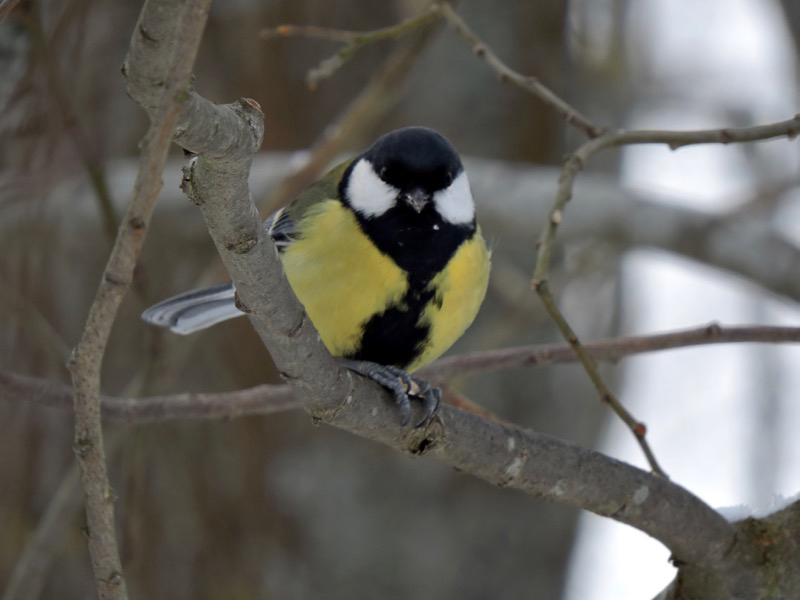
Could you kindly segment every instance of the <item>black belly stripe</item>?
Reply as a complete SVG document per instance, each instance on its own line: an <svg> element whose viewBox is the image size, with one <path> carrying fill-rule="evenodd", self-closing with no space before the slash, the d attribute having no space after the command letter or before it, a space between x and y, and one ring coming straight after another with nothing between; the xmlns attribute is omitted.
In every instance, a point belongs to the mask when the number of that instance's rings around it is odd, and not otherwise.
<svg viewBox="0 0 800 600"><path fill-rule="evenodd" d="M364 326L359 348L346 358L375 362L379 364L390 365L405 369L416 359L423 350L431 329L426 325L420 324L420 319L426 307L434 298L435 294L433 290L425 289L426 285L421 290L410 288L400 304L392 305L383 312L370 318Z"/></svg>
<svg viewBox="0 0 800 600"><path fill-rule="evenodd" d="M472 239L476 231L475 222L457 225L444 221L432 204L419 214L400 202L377 218L366 218L356 212L360 228L382 253L390 257L407 275L408 290L399 303L389 306L382 312L374 315L364 324L358 349L344 358L368 361L405 369L418 358L429 342L430 326L419 323L426 308L432 302L441 308L443 297L428 286L437 274L445 268L460 246Z"/></svg>

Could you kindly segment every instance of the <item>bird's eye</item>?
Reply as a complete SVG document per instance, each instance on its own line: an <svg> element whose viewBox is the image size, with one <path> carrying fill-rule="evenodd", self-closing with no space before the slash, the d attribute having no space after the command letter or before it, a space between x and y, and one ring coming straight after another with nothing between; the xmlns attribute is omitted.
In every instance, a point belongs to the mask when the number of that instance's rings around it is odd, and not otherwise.
<svg viewBox="0 0 800 600"><path fill-rule="evenodd" d="M449 185L453 183L454 179L453 173L448 171L446 175L447 183Z"/></svg>
<svg viewBox="0 0 800 600"><path fill-rule="evenodd" d="M384 180L385 180L385 176L387 172L387 167L382 167L379 172L379 177Z"/></svg>

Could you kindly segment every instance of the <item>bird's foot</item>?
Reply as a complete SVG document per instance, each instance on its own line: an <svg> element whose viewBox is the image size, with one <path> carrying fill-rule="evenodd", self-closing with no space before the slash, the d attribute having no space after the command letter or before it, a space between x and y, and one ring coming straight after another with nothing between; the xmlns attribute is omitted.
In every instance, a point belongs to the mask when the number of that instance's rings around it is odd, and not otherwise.
<svg viewBox="0 0 800 600"><path fill-rule="evenodd" d="M367 361L343 359L343 363L346 368L374 381L392 393L402 415L401 425L405 426L409 423L411 414L410 399L413 398L422 402L424 414L422 419L416 424L414 428L420 428L428 425L434 416L439 405L442 393L440 388L432 386L429 382L412 376L402 369L392 366L383 365Z"/></svg>

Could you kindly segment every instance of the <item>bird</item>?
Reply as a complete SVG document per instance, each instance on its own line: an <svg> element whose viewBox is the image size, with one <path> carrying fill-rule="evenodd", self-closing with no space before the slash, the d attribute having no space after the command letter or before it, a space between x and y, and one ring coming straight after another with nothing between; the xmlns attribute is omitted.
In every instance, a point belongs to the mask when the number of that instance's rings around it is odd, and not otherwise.
<svg viewBox="0 0 800 600"><path fill-rule="evenodd" d="M463 333L476 316L487 289L491 261L489 251L476 220L475 205L467 176L456 148L440 133L427 127L413 126L390 131L377 139L366 151L339 164L263 223L277 248L287 279L330 353L342 361L344 367L371 379L392 392L406 426L410 419L410 399L422 401L424 415L415 427L425 427L435 416L441 397L441 390L410 374L441 356ZM244 314L238 309L232 282L174 295L142 312L144 321L185 335Z"/></svg>

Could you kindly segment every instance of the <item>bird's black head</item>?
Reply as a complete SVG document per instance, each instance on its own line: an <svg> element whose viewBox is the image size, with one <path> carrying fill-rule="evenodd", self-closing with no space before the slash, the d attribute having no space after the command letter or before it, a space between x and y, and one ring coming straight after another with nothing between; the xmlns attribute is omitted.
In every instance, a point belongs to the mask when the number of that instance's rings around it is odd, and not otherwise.
<svg viewBox="0 0 800 600"><path fill-rule="evenodd" d="M379 216L391 209L400 210L408 209L418 214L434 211L446 221L458 224L470 223L474 217L474 208L471 193L458 153L447 139L436 131L423 127L408 127L393 131L381 137L363 154L355 160L343 179L342 197L358 213L367 218Z"/></svg>
<svg viewBox="0 0 800 600"><path fill-rule="evenodd" d="M391 132L378 139L364 155L382 181L406 194L421 192L431 197L436 192L447 188L462 170L461 161L455 149L447 139L436 131L422 127L409 127Z"/></svg>
<svg viewBox="0 0 800 600"><path fill-rule="evenodd" d="M340 197L354 212L361 227L381 251L389 255L403 268L411 273L425 274L424 279L443 267L461 243L472 236L475 230L474 204L468 181L457 152L446 138L433 130L421 127L408 127L391 132L381 137L363 154L356 158L345 173L340 187Z"/></svg>

